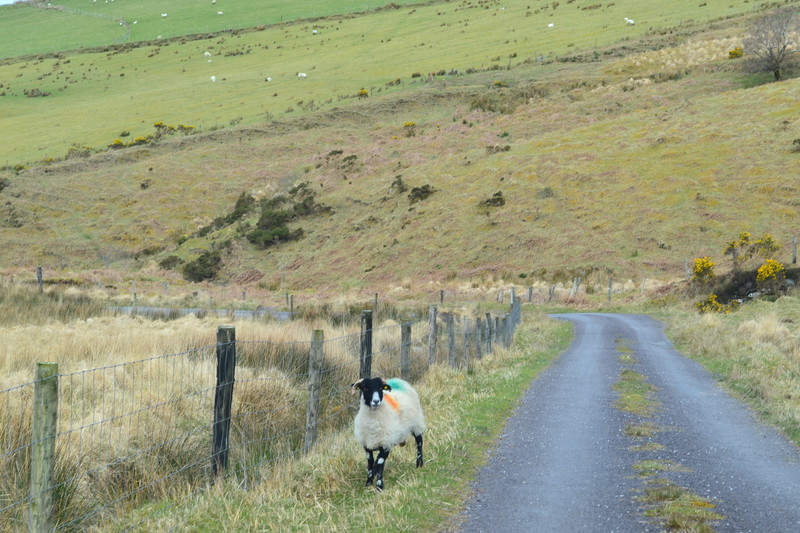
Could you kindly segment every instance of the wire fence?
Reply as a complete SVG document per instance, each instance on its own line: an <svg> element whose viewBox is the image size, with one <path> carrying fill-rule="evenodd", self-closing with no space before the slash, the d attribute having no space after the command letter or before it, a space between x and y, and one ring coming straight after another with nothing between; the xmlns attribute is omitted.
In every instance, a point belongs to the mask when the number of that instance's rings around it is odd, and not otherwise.
<svg viewBox="0 0 800 533"><path fill-rule="evenodd" d="M0 409L7 416L0 433L0 531L44 530L75 531L91 528L141 529L157 515L173 509L188 497L213 485L218 466L245 488L258 484L264 465L297 459L318 434L329 434L352 422L357 406L349 390L363 368L365 356L371 359L371 376L401 376L414 383L432 364L443 363L469 369L471 359L487 354L498 343L507 344L519 319L519 304L498 329L501 318L463 317L431 311L430 320L379 327L321 342L320 368L314 368L313 342L273 343L268 341L222 342L187 351L65 374L58 374L0 391ZM232 348L235 377L220 380L221 353ZM228 413L220 417L219 393L228 384L232 392ZM53 417L52 429L43 433L37 427L49 412ZM41 395L48 384L57 386L52 401ZM313 422L310 417L312 395L316 395L318 406ZM220 450L218 428L227 427ZM52 458L46 459L46 447L53 446ZM125 516L124 528L116 521ZM314 432L309 442L310 423ZM476 325L482 318L483 330Z"/></svg>

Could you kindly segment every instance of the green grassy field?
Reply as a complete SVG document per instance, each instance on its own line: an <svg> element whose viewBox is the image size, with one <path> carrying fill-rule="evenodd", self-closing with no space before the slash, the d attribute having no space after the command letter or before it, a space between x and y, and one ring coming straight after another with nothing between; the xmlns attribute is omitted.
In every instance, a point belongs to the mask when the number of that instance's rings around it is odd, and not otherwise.
<svg viewBox="0 0 800 533"><path fill-rule="evenodd" d="M45 54L74 49L91 48L130 42L155 40L160 36L165 39L186 35L279 24L301 19L315 19L336 14L348 14L378 9L385 4L376 1L358 0L315 0L298 3L287 0L264 2L256 0L240 0L216 3L209 0L201 4L192 0L174 0L167 3L156 0L101 1L83 0L64 0L53 4L55 8L48 9L25 3L0 7L0 25L7 29L0 37L0 58L34 54ZM417 3L421 0L399 0L393 4L400 6Z"/></svg>
<svg viewBox="0 0 800 533"><path fill-rule="evenodd" d="M724 6L700 8L691 0L652 5L636 0L620 1L598 9L585 9L591 2L558 3L518 1L435 3L410 9L391 9L366 15L268 27L262 31L227 33L200 40L154 41L142 48L64 54L58 58L29 59L0 65L0 110L0 129L15 133L0 149L0 161L13 165L64 156L72 144L100 149L127 130L133 137L150 133L154 121L193 125L205 130L234 123L259 124L265 120L340 105L355 96L362 87L374 95L399 78L403 86L419 81L411 74L507 67L524 62L599 47L656 32L750 11L752 6L743 0L729 2ZM32 8L11 7L0 11L8 27L21 27L28 35L51 35L40 28L55 26L72 35L99 35L95 40L108 43L108 37L92 26L102 19L87 16L87 32L49 18L16 24L11 15L19 11L26 16ZM191 14L188 2L176 3L175 17L169 16L162 22L170 27L145 38L193 33L211 32L222 28L200 28L199 15L181 19L179 7ZM29 97L24 93L36 89L50 96ZM640 20L636 26L625 26L624 16ZM53 42L62 42L67 36L55 34ZM299 81L297 72L306 72L310 77ZM153 3L140 2L142 11ZM55 17L49 10L43 17Z"/></svg>

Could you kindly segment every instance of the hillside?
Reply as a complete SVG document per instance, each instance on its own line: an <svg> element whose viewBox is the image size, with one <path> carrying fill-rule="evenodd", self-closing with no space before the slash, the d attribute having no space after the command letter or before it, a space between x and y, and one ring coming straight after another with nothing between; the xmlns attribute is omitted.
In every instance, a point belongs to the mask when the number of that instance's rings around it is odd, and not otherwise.
<svg viewBox="0 0 800 533"><path fill-rule="evenodd" d="M274 47L274 30L298 40L312 26L300 25L180 42L64 57L86 68L84 102L71 96L69 108L39 116L31 106L49 98L10 97L18 116L5 115L3 128L20 127L3 157L39 157L41 127L25 132L27 122L70 124L62 141L62 154L76 140L81 157L4 169L0 263L11 272L41 264L79 279L95 279L97 270L152 280L177 278L156 264L182 266L209 251L218 251L223 265L217 281L273 289L285 284L296 289L383 287L449 280L556 280L597 272L625 279L683 277L685 260L705 254L722 259L723 246L742 230L770 234L786 245L796 232L798 157L792 146L798 135L798 79L763 85L769 77L745 76L727 52L741 42L745 19L723 14L713 24L685 22L671 7L663 13L663 27L651 30L636 26L626 38L611 35L630 28L607 23L641 2L623 2L580 21L597 25L595 32L560 34L541 55L522 38L499 40L496 18L503 15L498 2L446 2L327 21L317 24L321 32L343 30L341 41L328 40L324 48L358 44L357 32L371 32L361 48L314 58L306 81L295 78L297 55L289 55L281 67L281 85L263 78L276 70L263 67L251 74L267 92L254 96L252 82L234 77L192 82L197 101L157 80L175 68L173 62L148 63L171 54L200 77L208 61L187 62L212 47L214 56L244 61L237 72L245 72L258 57L258 45ZM229 218L243 193L259 200L288 194L294 185L296 193L280 207L307 199L306 209L287 223L287 230L303 237L263 249L246 237L260 224L258 205ZM451 17L472 17L462 26L485 24L486 42L473 33L469 46L443 47L454 35L434 24L437 9ZM134 147L97 151L102 142L112 143L127 118L131 127L125 145L136 137L167 133ZM103 83L120 104L120 111L98 121L94 111ZM408 36L392 33L392 46L380 49L381 30L400 27L400 15L410 21ZM10 63L0 68L53 70L58 58ZM271 111L272 90L294 110ZM414 188L434 193L418 202L408 198ZM83 148L83 130L97 130L88 147ZM209 105L208 89L219 91L217 104ZM125 107L127 98L139 102L137 113ZM508 10L523 9L525 2L507 2ZM152 83L152 90L140 95L139 83ZM223 116L231 117L228 127L215 126ZM349 76L357 64L364 70Z"/></svg>

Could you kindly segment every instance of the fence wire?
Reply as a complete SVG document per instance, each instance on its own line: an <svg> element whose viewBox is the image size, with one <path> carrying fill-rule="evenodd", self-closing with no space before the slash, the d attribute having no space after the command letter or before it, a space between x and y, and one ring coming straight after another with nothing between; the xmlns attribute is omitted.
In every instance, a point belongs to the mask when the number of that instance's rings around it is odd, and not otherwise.
<svg viewBox="0 0 800 533"><path fill-rule="evenodd" d="M88 528L142 530L164 513L212 485L214 407L217 378L217 344L189 351L58 375L58 421L54 486L48 488L55 494L55 531L82 531ZM228 477L233 475L244 488L259 484L263 470L281 461L296 460L303 452L309 396L310 342L237 341L234 389L230 418ZM28 511L33 496L30 489L31 425L35 382L0 391L0 409L7 414L7 422L0 426L0 479L0 531L21 531L27 529ZM359 378L361 341L360 333L323 341L318 434L331 434L351 423L359 404L351 394L351 384ZM453 362L451 336L457 344L456 366L466 367L470 359L487 353L486 332L479 343L474 320L442 314L437 321L435 362ZM401 377L401 324L373 328L372 376ZM412 323L405 377L413 383L426 372L430 361L428 321ZM128 517L123 526L117 523L120 516Z"/></svg>

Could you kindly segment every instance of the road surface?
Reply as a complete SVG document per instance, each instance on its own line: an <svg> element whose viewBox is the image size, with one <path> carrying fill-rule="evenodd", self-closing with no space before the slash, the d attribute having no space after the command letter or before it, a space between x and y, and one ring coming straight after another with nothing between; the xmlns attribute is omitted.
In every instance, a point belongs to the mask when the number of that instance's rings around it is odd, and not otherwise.
<svg viewBox="0 0 800 533"><path fill-rule="evenodd" d="M486 466L480 472L474 486L474 494L461 518L460 532L656 532L665 530L664 524L645 516L644 489L654 478L640 475L634 467L650 460L673 467L657 474L712 504L723 518L708 523L717 532L800 533L800 451L779 432L758 422L748 408L721 390L711 375L694 362L677 352L665 338L660 323L647 317L631 315L569 314L555 316L574 323L574 341L558 360L532 383L513 416ZM625 368L640 373L654 386L655 414L638 415L622 411L615 405L619 396L613 387ZM652 424L652 436L630 437L625 429L643 422Z"/></svg>

